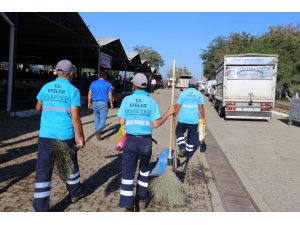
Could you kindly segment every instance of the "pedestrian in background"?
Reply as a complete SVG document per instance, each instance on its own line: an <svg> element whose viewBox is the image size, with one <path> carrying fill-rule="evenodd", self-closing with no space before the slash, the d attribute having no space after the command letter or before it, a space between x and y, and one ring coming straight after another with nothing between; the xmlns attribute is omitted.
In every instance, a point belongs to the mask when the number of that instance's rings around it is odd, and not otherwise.
<svg viewBox="0 0 300 225"><path fill-rule="evenodd" d="M154 93L154 91L156 87L156 79L154 78L152 78L151 83L151 93Z"/></svg>
<svg viewBox="0 0 300 225"><path fill-rule="evenodd" d="M157 128L163 124L167 119L171 115L175 112L174 106L170 106L163 116L161 118L158 106L155 100L151 98L145 90L147 86L148 81L145 75L140 72L133 77L133 94L124 98L118 112L119 120L121 125L125 124L128 137L123 151L122 166L122 177L120 195L119 207L126 208L126 211L139 211L139 202L142 201L145 209L147 203L146 199L150 169L149 163L152 155L152 128ZM139 167L139 174L137 178L137 185L136 196L133 195L134 181L138 160L140 160Z"/></svg>
<svg viewBox="0 0 300 225"><path fill-rule="evenodd" d="M113 105L112 88L110 83L105 80L106 77L104 72L100 71L98 78L98 80L92 82L89 89L88 96L88 107L89 109L93 109L94 115L94 123L96 134L96 138L101 141L101 132L105 126L107 118L108 110L108 100L110 104L110 108L113 109Z"/></svg>
<svg viewBox="0 0 300 225"><path fill-rule="evenodd" d="M198 137L197 131L199 118L205 121L204 101L201 93L197 89L197 81L192 77L189 81L189 87L181 93L177 101L175 112L175 120L178 114L178 122L176 128L176 132L177 142L179 150L178 157L184 157L187 151L188 158L192 153ZM184 134L187 130L187 142L185 139Z"/></svg>
<svg viewBox="0 0 300 225"><path fill-rule="evenodd" d="M55 139L65 142L69 148L75 147L75 131L78 137L79 142L77 147L80 149L84 147L85 143L82 125L79 112L79 108L81 105L79 90L70 83L74 73L75 67L69 60L63 60L57 63L56 70L58 77L56 80L48 83L43 86L37 96L38 101L36 107L37 110L42 113L40 127L38 143L38 149L35 180L35 186L33 206L36 211L48 211L49 209L51 179L53 168L53 161L52 144ZM67 186L72 203L73 202L77 201L83 194L80 182L80 175L77 157L77 152L72 156L73 170L67 182Z"/></svg>

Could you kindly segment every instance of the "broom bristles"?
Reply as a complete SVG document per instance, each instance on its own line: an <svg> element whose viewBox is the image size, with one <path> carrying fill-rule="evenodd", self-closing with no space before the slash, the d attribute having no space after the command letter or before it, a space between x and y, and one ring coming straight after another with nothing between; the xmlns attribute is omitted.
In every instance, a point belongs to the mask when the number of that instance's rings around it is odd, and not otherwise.
<svg viewBox="0 0 300 225"><path fill-rule="evenodd" d="M171 206L179 206L184 205L186 196L185 195L185 191L183 186L181 182L175 174L172 169L173 169L172 166L167 166L166 171L163 175L156 178L150 183L150 190L154 195L154 197L155 201Z"/></svg>
<svg viewBox="0 0 300 225"><path fill-rule="evenodd" d="M54 140L53 143L53 154L54 164L57 170L57 172L59 176L63 181L67 181L73 170L73 167L72 156L75 152L75 149L73 148L69 148L69 146L65 143L62 141L58 140Z"/></svg>

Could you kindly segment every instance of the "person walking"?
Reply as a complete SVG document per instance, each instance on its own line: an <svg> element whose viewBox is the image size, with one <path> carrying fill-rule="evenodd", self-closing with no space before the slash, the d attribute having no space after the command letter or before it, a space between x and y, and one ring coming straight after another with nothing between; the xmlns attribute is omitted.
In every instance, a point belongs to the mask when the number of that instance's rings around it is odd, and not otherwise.
<svg viewBox="0 0 300 225"><path fill-rule="evenodd" d="M110 108L113 109L113 105L112 88L110 83L105 80L106 77L104 72L100 71L98 78L98 80L92 82L89 89L88 96L88 107L89 109L93 109L94 115L94 123L96 134L96 138L101 141L101 132L105 126L107 118L108 110L108 100L110 104Z"/></svg>
<svg viewBox="0 0 300 225"><path fill-rule="evenodd" d="M201 93L196 90L197 85L197 81L192 77L189 81L189 87L181 93L177 101L177 105L176 106L174 119L177 119L178 114L178 122L176 127L176 131L177 143L179 150L178 157L184 157L188 152L187 156L190 157L194 149L197 139L198 135L197 131L199 118L205 121L204 101ZM187 130L187 142L185 139L184 134Z"/></svg>
<svg viewBox="0 0 300 225"><path fill-rule="evenodd" d="M156 79L154 78L152 78L151 83L151 93L154 93L154 91L156 87Z"/></svg>
<svg viewBox="0 0 300 225"><path fill-rule="evenodd" d="M170 106L162 117L160 116L160 112L157 104L155 100L151 98L145 90L148 82L146 76L141 73L137 73L133 79L133 94L124 98L118 112L119 120L121 125L125 124L128 137L123 151L122 166L122 177L120 195L119 207L126 208L126 211L139 211L139 203L141 200L144 204L144 208L147 206L146 197L148 189L148 182L150 170L149 164L152 153L152 128L159 128L167 119L171 115L175 112L174 106ZM137 178L137 188L135 197L133 196L134 180L138 160L140 160L139 167L139 174Z"/></svg>
<svg viewBox="0 0 300 225"><path fill-rule="evenodd" d="M59 140L65 142L69 148L75 147L75 132L78 137L78 148L82 149L85 145L84 135L79 112L80 102L80 91L70 83L74 73L75 67L69 60L60 60L56 66L56 70L58 77L56 80L48 83L43 86L37 96L36 110L42 113L40 127L38 142L38 149L36 169L33 206L36 211L48 211L49 209L51 179L53 168L53 152L52 145L54 140ZM80 182L80 173L77 158L77 153L72 155L73 169L67 182L67 187L72 202L76 201L83 196L82 188Z"/></svg>

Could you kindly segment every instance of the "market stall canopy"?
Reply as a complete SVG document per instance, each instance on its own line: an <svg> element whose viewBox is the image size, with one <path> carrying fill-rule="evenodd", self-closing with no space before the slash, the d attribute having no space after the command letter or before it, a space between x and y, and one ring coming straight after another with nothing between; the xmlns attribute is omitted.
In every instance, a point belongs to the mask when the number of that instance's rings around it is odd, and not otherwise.
<svg viewBox="0 0 300 225"><path fill-rule="evenodd" d="M151 73L154 74L157 72L157 68L155 67L150 67L151 69Z"/></svg>
<svg viewBox="0 0 300 225"><path fill-rule="evenodd" d="M140 55L138 52L126 52L129 62L127 65L127 70L130 71L135 72L139 72L148 73L150 69L148 66L148 65L147 61L143 60L141 60Z"/></svg>
<svg viewBox="0 0 300 225"><path fill-rule="evenodd" d="M142 62L140 56L138 52L126 52L127 57L130 62L134 64L142 64Z"/></svg>
<svg viewBox="0 0 300 225"><path fill-rule="evenodd" d="M103 52L111 56L112 58L112 68L110 69L117 70L125 70L125 64L129 62L126 53L120 40L121 39L115 38L96 38L96 40L99 46L100 46L101 52Z"/></svg>
<svg viewBox="0 0 300 225"><path fill-rule="evenodd" d="M14 24L16 30L15 35L16 57L17 63L39 64L46 65L56 65L57 62L62 59L69 59L78 67L93 68L97 68L98 50L98 44L90 31L78 13L68 12L40 12L11 12L5 14ZM1 32L0 47L0 61L8 61L9 41L9 26L0 16L0 28Z"/></svg>

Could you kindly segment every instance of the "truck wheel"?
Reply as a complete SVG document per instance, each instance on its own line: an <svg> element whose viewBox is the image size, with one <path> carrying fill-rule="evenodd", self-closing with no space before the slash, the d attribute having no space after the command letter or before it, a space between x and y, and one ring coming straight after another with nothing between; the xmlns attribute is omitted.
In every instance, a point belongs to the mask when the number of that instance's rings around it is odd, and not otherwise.
<svg viewBox="0 0 300 225"><path fill-rule="evenodd" d="M290 119L288 122L288 125L292 125L292 121Z"/></svg>
<svg viewBox="0 0 300 225"><path fill-rule="evenodd" d="M218 115L221 117L223 117L223 107L222 106L218 106Z"/></svg>

